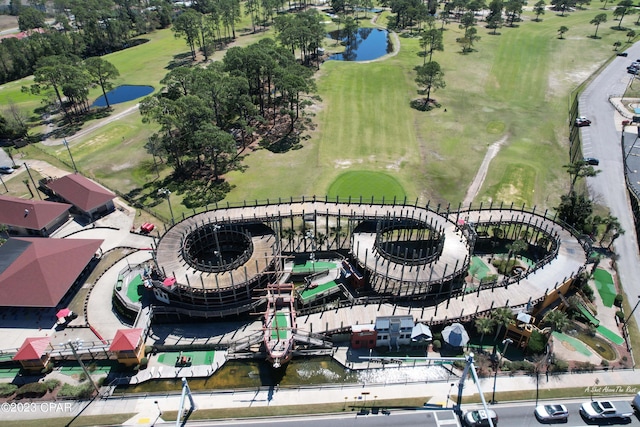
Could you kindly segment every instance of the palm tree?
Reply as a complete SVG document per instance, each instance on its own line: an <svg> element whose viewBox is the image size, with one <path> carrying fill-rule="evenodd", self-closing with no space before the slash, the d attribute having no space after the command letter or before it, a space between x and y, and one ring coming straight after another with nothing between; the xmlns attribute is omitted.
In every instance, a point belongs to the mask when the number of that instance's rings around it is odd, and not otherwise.
<svg viewBox="0 0 640 427"><path fill-rule="evenodd" d="M490 333L494 330L495 324L495 320L490 317L479 317L475 319L475 325L477 332L481 334L481 338L480 342L481 346L484 339L485 334Z"/></svg>
<svg viewBox="0 0 640 427"><path fill-rule="evenodd" d="M505 306L506 307L499 307L495 309L491 312L491 318L494 320L498 327L494 339L496 341L501 331L502 327L506 327L510 324L513 317L513 313L510 308Z"/></svg>
<svg viewBox="0 0 640 427"><path fill-rule="evenodd" d="M556 331L560 332L569 325L569 321L567 315L563 312L559 310L551 310L544 316L543 321L551 327L552 331Z"/></svg>

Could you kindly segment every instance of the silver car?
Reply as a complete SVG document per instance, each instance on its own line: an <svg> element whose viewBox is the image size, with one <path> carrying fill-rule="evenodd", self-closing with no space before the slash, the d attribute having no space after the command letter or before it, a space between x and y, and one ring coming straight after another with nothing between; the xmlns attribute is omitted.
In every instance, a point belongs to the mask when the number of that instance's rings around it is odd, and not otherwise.
<svg viewBox="0 0 640 427"><path fill-rule="evenodd" d="M541 405L536 407L534 412L537 419L542 422L547 422L558 421L567 422L569 414L566 406L561 404L555 405Z"/></svg>

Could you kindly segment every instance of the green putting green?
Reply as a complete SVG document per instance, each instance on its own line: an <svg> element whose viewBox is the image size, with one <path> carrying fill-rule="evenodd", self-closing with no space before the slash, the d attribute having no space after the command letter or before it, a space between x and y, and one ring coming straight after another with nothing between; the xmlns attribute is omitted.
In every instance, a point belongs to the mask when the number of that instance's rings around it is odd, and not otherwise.
<svg viewBox="0 0 640 427"><path fill-rule="evenodd" d="M339 175L330 186L327 195L331 199L339 196L343 200L350 196L355 200L362 197L364 201L370 200L373 195L378 202L384 197L386 201L393 201L394 197L399 201L403 201L406 194L401 184L393 177L385 173L370 171L350 171Z"/></svg>
<svg viewBox="0 0 640 427"><path fill-rule="evenodd" d="M603 302L606 307L612 307L617 294L613 279L610 273L603 269L597 268L593 274L594 279L599 294Z"/></svg>
<svg viewBox="0 0 640 427"><path fill-rule="evenodd" d="M162 364L171 366L175 366L181 354L184 357L191 358L192 365L210 365L213 363L215 352L213 349L208 351L188 351L180 353L181 352L172 352L160 353L158 356L157 361Z"/></svg>
<svg viewBox="0 0 640 427"><path fill-rule="evenodd" d="M595 326L599 326L600 322L597 318L594 317L591 313L584 305L580 304L578 308L584 317L591 323Z"/></svg>
<svg viewBox="0 0 640 427"><path fill-rule="evenodd" d="M599 333L610 341L617 345L621 345L625 342L624 338L623 338L613 331L601 325L599 325L596 329Z"/></svg>
<svg viewBox="0 0 640 427"><path fill-rule="evenodd" d="M535 267L535 262L532 260L525 257L521 257L522 261L523 261L528 265L526 266L531 267L529 268Z"/></svg>
<svg viewBox="0 0 640 427"><path fill-rule="evenodd" d="M559 340L568 343L576 351L586 356L590 356L593 354L585 344L581 341L577 339L559 332L554 331L552 335Z"/></svg>
<svg viewBox="0 0 640 427"><path fill-rule="evenodd" d="M292 269L293 273L301 273L318 272L333 269L337 267L336 263L326 262L320 262L318 261L314 262L308 261L303 264L294 264Z"/></svg>
<svg viewBox="0 0 640 427"><path fill-rule="evenodd" d="M140 275L138 275L127 285L127 297L133 302L138 302L141 300L144 289L143 281Z"/></svg>
<svg viewBox="0 0 640 427"><path fill-rule="evenodd" d="M307 289L301 292L300 293L301 298L304 300L310 299L312 297L330 288L338 286L338 285L335 281L331 281L326 283L318 285L318 286L312 289Z"/></svg>
<svg viewBox="0 0 640 427"><path fill-rule="evenodd" d="M289 327L288 322L287 315L284 313L276 313L274 320L274 324L270 327L272 328L271 336L273 340L280 339L287 339L287 328Z"/></svg>
<svg viewBox="0 0 640 427"><path fill-rule="evenodd" d="M489 271L489 267L484 263L480 257L473 256L471 261L471 265L469 269L475 278L480 280L484 279L487 275Z"/></svg>

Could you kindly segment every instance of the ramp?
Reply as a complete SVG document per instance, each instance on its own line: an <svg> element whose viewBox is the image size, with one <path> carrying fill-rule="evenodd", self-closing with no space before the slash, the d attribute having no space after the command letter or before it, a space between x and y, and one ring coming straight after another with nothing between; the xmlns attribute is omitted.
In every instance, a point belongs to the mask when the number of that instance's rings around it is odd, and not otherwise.
<svg viewBox="0 0 640 427"><path fill-rule="evenodd" d="M581 303L578 307L580 311L588 320L592 324L597 327L600 325L600 321L592 315L592 313L582 304Z"/></svg>

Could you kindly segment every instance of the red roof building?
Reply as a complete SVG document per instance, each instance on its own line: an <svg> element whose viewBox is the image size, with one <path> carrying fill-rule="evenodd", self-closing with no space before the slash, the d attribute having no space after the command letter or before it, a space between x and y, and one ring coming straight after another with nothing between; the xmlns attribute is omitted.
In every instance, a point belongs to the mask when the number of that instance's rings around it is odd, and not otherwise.
<svg viewBox="0 0 640 427"><path fill-rule="evenodd" d="M117 358L120 363L131 366L141 363L142 358L145 356L144 352L145 348L143 338L143 329L139 328L134 328L132 329L121 329L117 331L109 350L110 351L116 353Z"/></svg>
<svg viewBox="0 0 640 427"><path fill-rule="evenodd" d="M33 200L28 200L7 196L0 196L0 223L7 226L11 234L24 235L33 235L47 237L66 222L69 217L69 210L72 205L47 201Z"/></svg>
<svg viewBox="0 0 640 427"><path fill-rule="evenodd" d="M70 203L83 214L88 215L92 220L112 211L115 207L113 201L116 195L112 192L83 176L78 174L70 174L63 177L46 181L45 185L53 194L53 195Z"/></svg>
<svg viewBox="0 0 640 427"><path fill-rule="evenodd" d="M0 248L0 305L18 307L55 307L70 290L94 258L103 240L89 239L70 239L10 238Z"/></svg>
<svg viewBox="0 0 640 427"><path fill-rule="evenodd" d="M17 361L30 360L37 360L41 358L47 351L50 347L50 343L51 341L50 337L37 337L35 338L27 338L22 345L19 350L13 358L13 360Z"/></svg>
<svg viewBox="0 0 640 427"><path fill-rule="evenodd" d="M48 337L38 337L36 338L27 338L19 350L13 358L14 361L19 361L24 369L32 371L41 371L46 366L49 361L50 357L48 350L52 350L50 343L51 339Z"/></svg>

